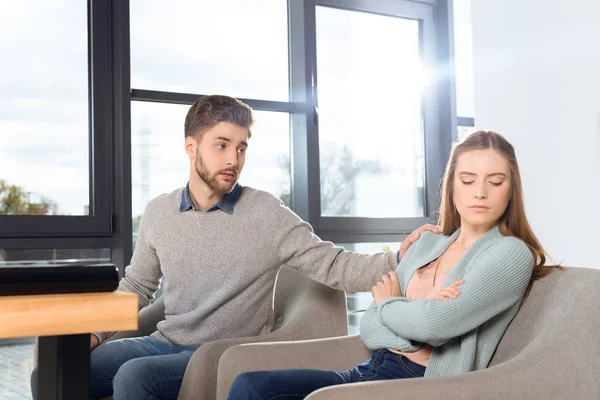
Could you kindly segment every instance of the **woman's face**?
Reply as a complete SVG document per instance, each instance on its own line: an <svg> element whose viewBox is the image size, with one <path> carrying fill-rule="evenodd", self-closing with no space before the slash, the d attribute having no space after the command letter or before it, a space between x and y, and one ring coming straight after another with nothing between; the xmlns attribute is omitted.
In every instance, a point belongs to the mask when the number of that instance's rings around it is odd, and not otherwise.
<svg viewBox="0 0 600 400"><path fill-rule="evenodd" d="M505 211L509 201L511 192L511 177L509 164L501 153L492 149L469 151L459 156L456 166L453 189L455 205L461 218L461 226L470 225L471 227L488 229L492 228Z"/></svg>

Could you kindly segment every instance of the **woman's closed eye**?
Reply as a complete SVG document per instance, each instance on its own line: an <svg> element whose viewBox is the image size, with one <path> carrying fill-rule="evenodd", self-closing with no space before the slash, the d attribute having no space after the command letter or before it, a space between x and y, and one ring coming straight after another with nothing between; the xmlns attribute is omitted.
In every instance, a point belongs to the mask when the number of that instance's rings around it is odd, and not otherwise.
<svg viewBox="0 0 600 400"><path fill-rule="evenodd" d="M501 186L503 184L503 180L502 182L496 182L490 181L489 183L497 187ZM462 181L461 179L461 182L465 185L470 185L474 183L474 181Z"/></svg>

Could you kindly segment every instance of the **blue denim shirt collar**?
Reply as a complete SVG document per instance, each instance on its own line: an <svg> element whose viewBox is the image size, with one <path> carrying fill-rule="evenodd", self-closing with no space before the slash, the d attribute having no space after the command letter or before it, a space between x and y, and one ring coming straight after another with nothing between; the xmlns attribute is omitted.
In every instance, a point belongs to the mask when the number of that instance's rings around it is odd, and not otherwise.
<svg viewBox="0 0 600 400"><path fill-rule="evenodd" d="M232 214L235 206L241 194L242 190L242 186L236 183L233 189L228 193L217 203L208 209L207 212L213 211L219 209L229 214ZM189 181L185 187L182 194L182 199L180 207L180 212L184 212L190 210L199 211L194 205L189 192Z"/></svg>

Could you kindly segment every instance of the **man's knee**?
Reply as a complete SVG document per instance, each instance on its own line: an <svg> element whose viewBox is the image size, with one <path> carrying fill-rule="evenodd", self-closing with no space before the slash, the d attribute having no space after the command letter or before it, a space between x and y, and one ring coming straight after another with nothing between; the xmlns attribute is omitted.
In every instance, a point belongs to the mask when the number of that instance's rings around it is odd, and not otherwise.
<svg viewBox="0 0 600 400"><path fill-rule="evenodd" d="M121 365L113 379L113 387L115 393L125 393L130 392L139 394L141 389L148 390L148 386L152 384L153 380L153 372L148 370L147 364L143 358L136 358L128 361Z"/></svg>

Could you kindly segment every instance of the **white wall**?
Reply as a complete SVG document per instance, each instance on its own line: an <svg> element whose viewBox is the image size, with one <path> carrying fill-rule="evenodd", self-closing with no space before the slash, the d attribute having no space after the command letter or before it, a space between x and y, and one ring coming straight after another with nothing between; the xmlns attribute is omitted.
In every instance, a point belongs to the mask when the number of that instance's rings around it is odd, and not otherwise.
<svg viewBox="0 0 600 400"><path fill-rule="evenodd" d="M475 115L477 128L495 130L502 134L515 146L522 173L526 202L526 211L534 231L553 260L564 265L600 268L600 125L600 0L472 0L474 61Z"/></svg>

